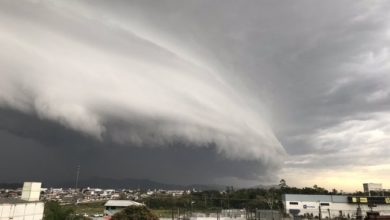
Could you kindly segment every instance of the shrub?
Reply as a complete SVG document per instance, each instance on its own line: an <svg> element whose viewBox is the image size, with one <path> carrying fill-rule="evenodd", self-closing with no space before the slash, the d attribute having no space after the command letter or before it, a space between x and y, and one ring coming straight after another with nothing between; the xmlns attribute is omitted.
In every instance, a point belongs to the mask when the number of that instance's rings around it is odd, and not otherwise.
<svg viewBox="0 0 390 220"><path fill-rule="evenodd" d="M158 220L158 217L154 214L147 208L144 206L130 206L112 216L111 220Z"/></svg>

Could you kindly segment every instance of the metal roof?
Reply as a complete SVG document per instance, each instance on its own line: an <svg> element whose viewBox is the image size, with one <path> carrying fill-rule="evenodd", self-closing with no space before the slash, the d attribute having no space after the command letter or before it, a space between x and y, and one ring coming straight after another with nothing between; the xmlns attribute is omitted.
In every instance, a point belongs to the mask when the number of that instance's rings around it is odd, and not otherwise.
<svg viewBox="0 0 390 220"><path fill-rule="evenodd" d="M110 200L106 202L104 206L112 206L119 207L136 206L144 206L142 205L144 204L140 203L134 201L128 200Z"/></svg>
<svg viewBox="0 0 390 220"><path fill-rule="evenodd" d="M343 203L347 203L348 201L348 196L340 195L317 195L297 194L286 194L284 195L283 196L283 200L286 201L304 201L309 202L307 201L319 202L317 201L324 202Z"/></svg>

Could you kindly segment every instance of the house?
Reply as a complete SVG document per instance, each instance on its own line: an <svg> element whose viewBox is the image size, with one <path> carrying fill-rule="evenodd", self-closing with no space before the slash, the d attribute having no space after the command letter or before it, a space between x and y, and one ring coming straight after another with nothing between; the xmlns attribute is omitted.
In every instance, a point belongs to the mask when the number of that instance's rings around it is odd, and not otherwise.
<svg viewBox="0 0 390 220"><path fill-rule="evenodd" d="M132 206L144 206L144 204L129 200L110 200L106 202L104 206L105 206L104 213L104 219L109 220L115 214L119 212L127 207Z"/></svg>

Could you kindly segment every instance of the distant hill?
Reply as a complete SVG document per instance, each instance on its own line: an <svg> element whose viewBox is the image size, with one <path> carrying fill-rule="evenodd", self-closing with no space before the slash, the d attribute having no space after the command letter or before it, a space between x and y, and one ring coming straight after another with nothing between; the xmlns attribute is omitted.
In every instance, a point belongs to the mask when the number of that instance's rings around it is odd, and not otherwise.
<svg viewBox="0 0 390 220"><path fill-rule="evenodd" d="M21 188L23 187L23 183L0 183L0 189L14 189Z"/></svg>
<svg viewBox="0 0 390 220"><path fill-rule="evenodd" d="M276 184L274 185L257 185L249 188L256 188L265 189L267 190L272 188L279 189L280 187L280 186Z"/></svg>
<svg viewBox="0 0 390 220"><path fill-rule="evenodd" d="M156 189L175 190L173 189L184 190L194 189L201 190L217 190L221 191L226 189L226 186L220 185L195 184L188 185L168 184L155 181L147 179L136 179L130 178L118 179L102 177L92 177L90 178L79 181L79 187L91 187L102 188L125 189L141 189L145 190L150 189ZM58 183L48 184L49 186L56 187L60 187L71 188L75 187L75 183L73 182L71 183Z"/></svg>

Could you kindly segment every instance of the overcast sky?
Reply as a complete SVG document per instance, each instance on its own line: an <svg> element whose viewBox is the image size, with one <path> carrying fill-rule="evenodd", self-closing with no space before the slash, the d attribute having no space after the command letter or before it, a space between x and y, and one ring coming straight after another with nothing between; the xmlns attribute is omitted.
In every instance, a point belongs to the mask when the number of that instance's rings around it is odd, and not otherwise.
<svg viewBox="0 0 390 220"><path fill-rule="evenodd" d="M2 158L0 162L0 181L11 182L33 179L45 182L73 181L77 164L82 166L82 178L97 176L119 178L147 178L168 183L184 184L197 183L231 184L241 186L278 183L281 178L286 179L289 186L310 186L317 184L330 189L361 190L363 182L381 182L390 189L390 180L386 177L390 170L390 12L390 1L232 1L187 1L175 0L153 1L98 0L42 1L38 0L24 1L0 0L0 142Z"/></svg>

